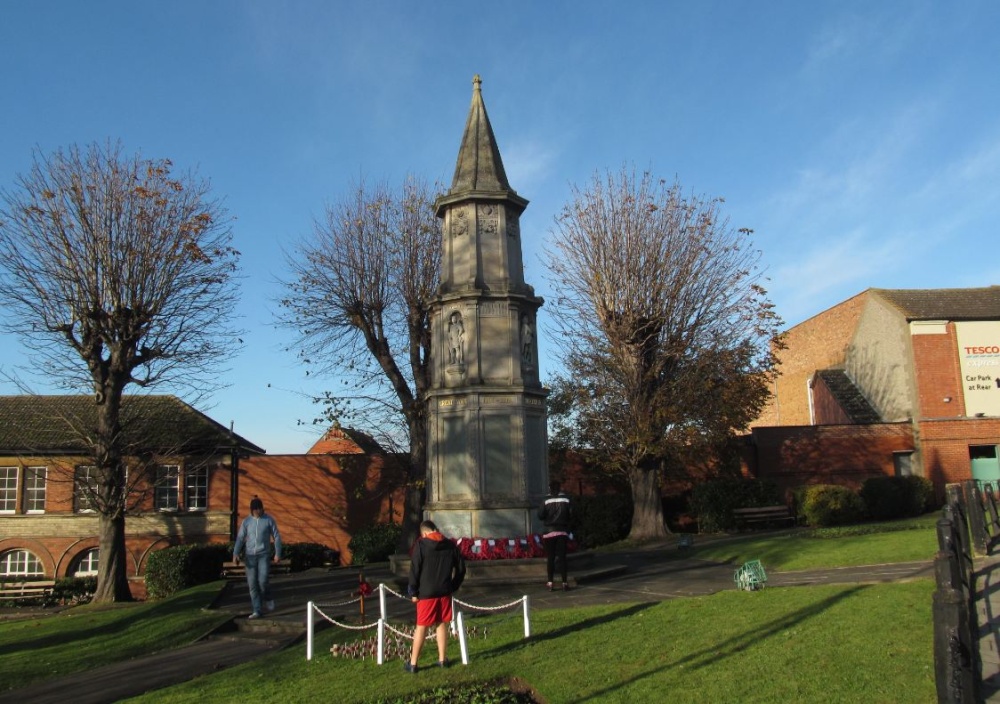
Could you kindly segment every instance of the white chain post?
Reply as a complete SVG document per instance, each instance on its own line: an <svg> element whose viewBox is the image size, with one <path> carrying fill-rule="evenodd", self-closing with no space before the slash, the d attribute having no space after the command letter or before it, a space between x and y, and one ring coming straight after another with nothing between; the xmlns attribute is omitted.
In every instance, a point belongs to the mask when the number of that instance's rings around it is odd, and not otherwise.
<svg viewBox="0 0 1000 704"><path fill-rule="evenodd" d="M307 660L311 660L313 656L313 602L309 601L307 607L307 652L306 654Z"/></svg>
<svg viewBox="0 0 1000 704"><path fill-rule="evenodd" d="M463 617L463 612L457 612L458 634L460 646L461 658L463 665L468 665L468 652L466 640L466 636Z"/></svg>
<svg viewBox="0 0 1000 704"><path fill-rule="evenodd" d="M524 594L523 601L523 608L524 630L524 638L526 639L530 638L531 631L530 628L530 620L529 613L530 609L529 602L529 596Z"/></svg>
<svg viewBox="0 0 1000 704"><path fill-rule="evenodd" d="M377 650L377 664L381 666L384 662L384 652L385 630L385 621L381 617L378 622L377 635L378 639Z"/></svg>
<svg viewBox="0 0 1000 704"><path fill-rule="evenodd" d="M380 582L379 587L379 594L380 616L382 620L387 620L386 597L386 588L384 584Z"/></svg>

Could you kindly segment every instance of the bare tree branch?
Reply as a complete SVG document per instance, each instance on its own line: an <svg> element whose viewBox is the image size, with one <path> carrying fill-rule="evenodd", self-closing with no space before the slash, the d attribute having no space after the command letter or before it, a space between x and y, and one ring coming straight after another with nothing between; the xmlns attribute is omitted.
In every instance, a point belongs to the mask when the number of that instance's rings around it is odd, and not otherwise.
<svg viewBox="0 0 1000 704"><path fill-rule="evenodd" d="M441 242L439 225L433 210L434 195L426 183L410 177L396 193L383 184L370 187L363 180L346 196L327 209L323 220L316 223L312 237L299 243L295 252L287 257L292 279L286 282L281 323L297 332L296 345L305 361L341 378L343 387L321 396L335 421L359 420L372 429L402 428L391 416L405 419L405 441L409 446L411 483L423 479L426 469L426 415L424 395L429 385L429 304L440 276ZM405 524L419 520L410 506Z"/></svg>
<svg viewBox="0 0 1000 704"><path fill-rule="evenodd" d="M230 219L219 201L212 199L208 183L189 175L174 175L171 162L124 155L120 143L61 149L47 156L36 152L33 168L0 193L0 298L8 308L3 325L35 353L36 371L71 389L91 388L98 408L97 427L92 430L94 461L99 473L101 546L97 601L114 601L128 599L124 554L124 518L128 493L125 478L125 452L121 442L121 398L129 384L148 389L166 383L199 396L218 385L220 369L238 344L238 332L233 326L239 254L232 246Z"/></svg>
<svg viewBox="0 0 1000 704"><path fill-rule="evenodd" d="M622 168L621 172L595 176L586 189L575 188L557 223L548 254L549 277L560 296L555 307L556 326L568 375L557 384L577 438L602 451L613 467L628 474L636 503L631 537L642 538L664 535L657 474L666 458L684 456L682 451L745 426L763 401L767 376L774 364L770 347L780 323L760 284L759 253L751 248L750 230L734 230L720 213L721 200L684 197L679 186Z"/></svg>

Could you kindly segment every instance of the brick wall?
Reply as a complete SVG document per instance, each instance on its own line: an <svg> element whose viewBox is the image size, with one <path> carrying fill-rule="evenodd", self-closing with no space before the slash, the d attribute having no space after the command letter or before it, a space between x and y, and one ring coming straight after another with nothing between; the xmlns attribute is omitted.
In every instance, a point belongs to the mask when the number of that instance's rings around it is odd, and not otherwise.
<svg viewBox="0 0 1000 704"><path fill-rule="evenodd" d="M952 482L958 482L971 479L971 467L969 447L973 445L995 445L1000 443L1000 418L957 418L944 420L925 420L920 423L920 433L925 475L933 481L936 487Z"/></svg>
<svg viewBox="0 0 1000 704"><path fill-rule="evenodd" d="M0 466L22 467L18 481L18 499L16 513L0 515L0 553L17 549L28 549L42 562L46 576L53 578L66 577L85 551L98 547L98 514L75 512L74 489L74 468L92 461L81 457L33 457L0 457ZM208 509L203 511L187 511L182 507L177 511L163 512L154 510L152 492L146 482L138 487L141 500L129 510L126 520L126 570L134 597L142 597L145 593L142 577L149 554L154 550L180 543L226 542L229 537L230 501L230 469L225 462L208 461L203 458L166 458L161 463L185 466L208 466ZM45 513L26 513L24 503L24 467L47 466ZM184 504L183 474L179 494L179 503Z"/></svg>
<svg viewBox="0 0 1000 704"><path fill-rule="evenodd" d="M852 421L832 394L823 378L818 376L814 379L812 390L813 420L815 424L822 425L850 424Z"/></svg>
<svg viewBox="0 0 1000 704"><path fill-rule="evenodd" d="M890 424L805 426L785 426L778 428L753 428L748 458L749 472L760 478L773 480L783 491L807 484L832 483L859 488L865 479L875 476L892 476L894 472L894 453L915 450L911 423Z"/></svg>
<svg viewBox="0 0 1000 704"><path fill-rule="evenodd" d="M321 544L340 552L342 562L346 564L350 559L349 541L355 531L377 521L400 520L403 512L404 486L405 479L398 465L390 461L387 467L382 457L363 455L331 455L314 454L261 456L243 460L240 465L239 521L249 514L249 502L256 495L264 502L265 510L275 518L284 543L307 542Z"/></svg>
<svg viewBox="0 0 1000 704"><path fill-rule="evenodd" d="M773 393L767 405L753 426L805 425L810 423L809 400L807 382L816 370L843 366L847 349L868 296L867 290L791 328L785 334L786 349L779 351L778 376L772 388Z"/></svg>
<svg viewBox="0 0 1000 704"><path fill-rule="evenodd" d="M944 327L944 334L914 334L911 339L916 373L919 408L918 418L937 418L960 417L965 415L965 409L956 331L954 323L950 322Z"/></svg>

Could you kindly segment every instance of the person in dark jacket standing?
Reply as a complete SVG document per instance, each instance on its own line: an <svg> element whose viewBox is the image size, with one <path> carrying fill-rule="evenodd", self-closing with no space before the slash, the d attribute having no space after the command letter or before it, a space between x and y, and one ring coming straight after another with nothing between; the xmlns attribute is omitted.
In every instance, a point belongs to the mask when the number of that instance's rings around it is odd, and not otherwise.
<svg viewBox="0 0 1000 704"><path fill-rule="evenodd" d="M465 563L457 546L438 531L437 527L431 520L425 520L420 525L421 536L414 547L411 557L411 567L408 586L408 595L416 605L417 615L411 656L409 661L404 663L404 670L416 674L419 655L429 628L435 625L438 651L438 666L445 667L449 664L446 656L447 640L447 625L452 619L452 607L451 596L461 585L465 576Z"/></svg>
<svg viewBox="0 0 1000 704"><path fill-rule="evenodd" d="M569 589L566 556L572 512L569 498L561 489L559 481L551 481L550 486L550 493L538 511L538 517L546 528L542 537L547 559L547 587L551 592L554 588L554 577L555 561L559 559L562 581L562 587L564 591Z"/></svg>
<svg viewBox="0 0 1000 704"><path fill-rule="evenodd" d="M239 529L234 546L233 562L239 563L240 554L245 548L245 569L253 610L250 619L261 618L263 607L268 611L274 610L275 606L271 593L269 579L270 560L276 563L280 560L282 548L281 538L276 522L273 517L265 513L262 500L255 496L250 503L251 515L244 519ZM274 553L272 558L271 551L272 540L274 545Z"/></svg>

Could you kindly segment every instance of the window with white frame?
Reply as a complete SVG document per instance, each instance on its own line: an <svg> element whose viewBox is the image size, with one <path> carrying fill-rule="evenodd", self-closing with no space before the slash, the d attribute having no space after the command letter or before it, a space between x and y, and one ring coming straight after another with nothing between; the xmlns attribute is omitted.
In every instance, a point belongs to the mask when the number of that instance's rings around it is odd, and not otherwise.
<svg viewBox="0 0 1000 704"><path fill-rule="evenodd" d="M156 468L156 478L154 487L154 508L163 511L177 510L178 506L180 473L178 465L161 465Z"/></svg>
<svg viewBox="0 0 1000 704"><path fill-rule="evenodd" d="M99 556L99 548L92 548L83 552L75 562L70 571L72 577L77 577L96 576L98 572Z"/></svg>
<svg viewBox="0 0 1000 704"><path fill-rule="evenodd" d="M0 555L0 578L17 578L40 577L45 576L41 561L32 553L26 550L11 550Z"/></svg>
<svg viewBox="0 0 1000 704"><path fill-rule="evenodd" d="M188 510L195 511L203 511L207 509L208 480L208 467L200 467L195 469L188 469L185 473L185 505Z"/></svg>
<svg viewBox="0 0 1000 704"><path fill-rule="evenodd" d="M0 467L0 513L14 513L16 509L17 495L18 467Z"/></svg>
<svg viewBox="0 0 1000 704"><path fill-rule="evenodd" d="M24 494L24 511L27 513L41 513L45 512L47 477L47 467L27 467L25 471Z"/></svg>
<svg viewBox="0 0 1000 704"><path fill-rule="evenodd" d="M95 509L94 498L98 489L96 467L85 465L74 468L74 511L82 513L92 513Z"/></svg>

